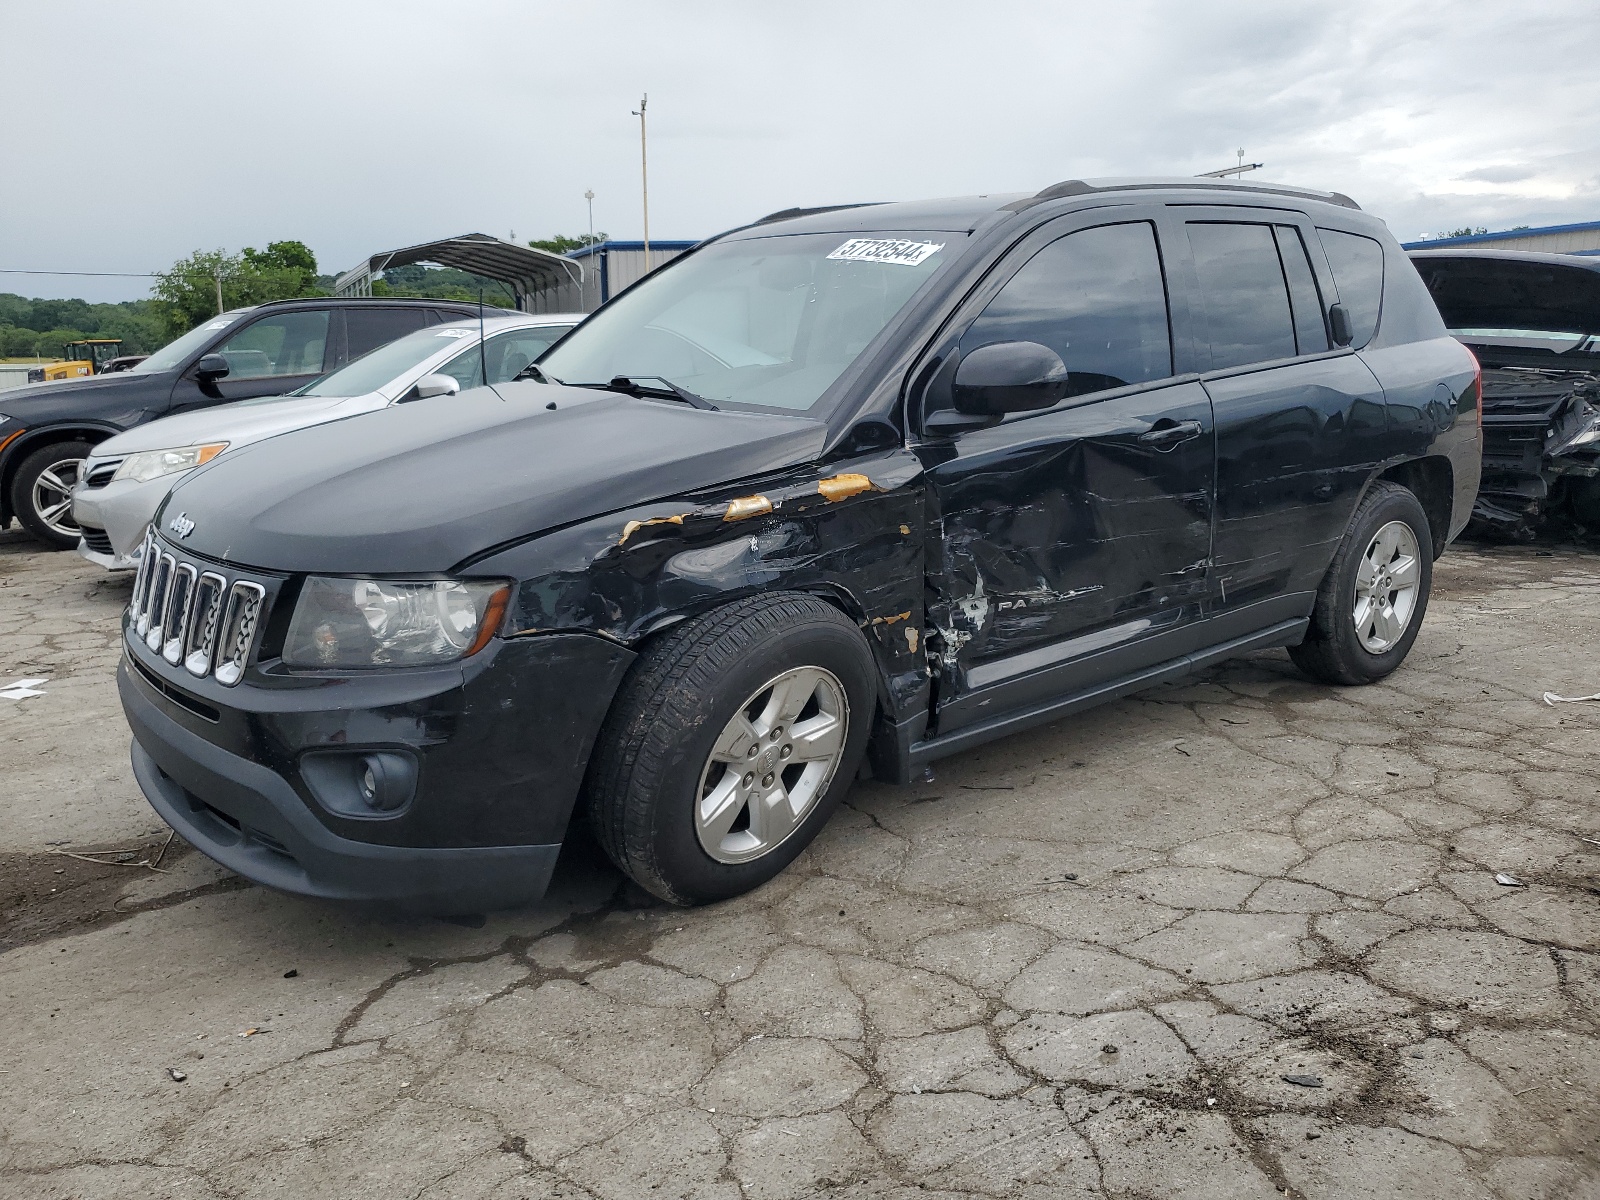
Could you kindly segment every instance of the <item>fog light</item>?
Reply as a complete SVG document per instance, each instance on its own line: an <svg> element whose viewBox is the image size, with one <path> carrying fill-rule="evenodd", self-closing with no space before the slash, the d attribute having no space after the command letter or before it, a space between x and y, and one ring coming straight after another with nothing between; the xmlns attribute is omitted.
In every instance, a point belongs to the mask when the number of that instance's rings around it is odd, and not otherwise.
<svg viewBox="0 0 1600 1200"><path fill-rule="evenodd" d="M414 786L414 772L410 760L396 754L379 752L367 755L363 760L363 770L358 782L362 798L369 807L380 811L387 811L399 808L409 800Z"/></svg>
<svg viewBox="0 0 1600 1200"><path fill-rule="evenodd" d="M393 818L413 801L417 788L419 765L412 752L399 750L357 750L318 749L305 753L300 762L301 776L316 800L326 809L342 816L360 819Z"/></svg>

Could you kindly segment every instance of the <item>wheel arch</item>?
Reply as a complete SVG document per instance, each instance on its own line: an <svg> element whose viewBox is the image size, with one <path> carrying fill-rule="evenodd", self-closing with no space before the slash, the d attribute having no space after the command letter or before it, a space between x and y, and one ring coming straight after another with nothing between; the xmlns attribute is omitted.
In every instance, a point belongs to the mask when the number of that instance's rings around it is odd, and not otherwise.
<svg viewBox="0 0 1600 1200"><path fill-rule="evenodd" d="M1449 539L1454 500L1454 469L1449 457L1437 455L1407 461L1393 465L1376 476L1373 482L1382 481L1393 482L1413 492L1427 515L1435 560L1441 555Z"/></svg>
<svg viewBox="0 0 1600 1200"><path fill-rule="evenodd" d="M114 426L90 422L75 422L26 430L16 441L6 448L4 459L0 466L0 525L15 517L11 502L12 486L21 463L35 451L52 443L77 440L98 444L123 431Z"/></svg>

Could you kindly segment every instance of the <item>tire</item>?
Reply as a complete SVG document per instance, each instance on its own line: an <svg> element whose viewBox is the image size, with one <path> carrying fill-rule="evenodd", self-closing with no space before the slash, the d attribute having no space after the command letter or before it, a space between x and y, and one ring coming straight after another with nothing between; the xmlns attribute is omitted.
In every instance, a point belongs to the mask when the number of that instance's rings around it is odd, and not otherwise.
<svg viewBox="0 0 1600 1200"><path fill-rule="evenodd" d="M597 840L620 869L653 895L682 906L738 896L778 875L815 837L850 787L865 749L877 692L875 663L854 622L826 603L805 595L784 593L743 599L667 630L634 663L598 737L586 784L587 810Z"/></svg>
<svg viewBox="0 0 1600 1200"><path fill-rule="evenodd" d="M1398 484L1380 480L1359 503L1319 590L1305 641L1288 652L1299 669L1322 682L1344 685L1363 685L1385 678L1401 665L1414 642L1425 615L1431 586L1433 550L1428 516L1413 493ZM1408 580L1412 590L1406 605ZM1380 547L1379 534L1388 540Z"/></svg>
<svg viewBox="0 0 1600 1200"><path fill-rule="evenodd" d="M70 490L81 476L83 464L92 450L92 443L77 440L52 443L33 451L21 461L12 482L11 507L23 528L38 541L53 549L66 550L75 548L81 539L78 527L71 515ZM67 507L63 510L54 510L63 498Z"/></svg>

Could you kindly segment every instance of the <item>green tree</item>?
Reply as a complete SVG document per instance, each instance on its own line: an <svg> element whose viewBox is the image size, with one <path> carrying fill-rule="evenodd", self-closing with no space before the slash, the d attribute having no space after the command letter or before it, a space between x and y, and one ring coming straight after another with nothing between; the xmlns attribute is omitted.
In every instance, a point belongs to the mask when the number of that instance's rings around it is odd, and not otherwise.
<svg viewBox="0 0 1600 1200"><path fill-rule="evenodd" d="M592 235L583 234L572 237L564 235L556 235L550 238L529 240L528 245L532 248L543 250L558 254L566 254L573 250L580 249L592 244L599 244L609 240L609 235L603 232Z"/></svg>
<svg viewBox="0 0 1600 1200"><path fill-rule="evenodd" d="M301 241L270 242L264 252L248 247L236 255L221 249L195 252L161 275L152 289L170 336L178 336L225 309L302 296L325 294L317 288L316 260L312 252Z"/></svg>

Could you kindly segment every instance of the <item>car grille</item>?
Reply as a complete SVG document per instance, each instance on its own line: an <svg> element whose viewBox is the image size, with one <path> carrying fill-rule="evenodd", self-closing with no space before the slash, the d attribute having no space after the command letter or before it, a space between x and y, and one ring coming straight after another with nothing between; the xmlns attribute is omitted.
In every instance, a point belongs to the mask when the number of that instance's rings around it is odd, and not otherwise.
<svg viewBox="0 0 1600 1200"><path fill-rule="evenodd" d="M113 546L109 536L105 530L87 525L80 524L80 533L85 543L90 550L96 553L108 555L114 554Z"/></svg>
<svg viewBox="0 0 1600 1200"><path fill-rule="evenodd" d="M94 465L86 475L83 481L83 487L91 489L102 488L110 482L123 461L121 458L105 460Z"/></svg>
<svg viewBox="0 0 1600 1200"><path fill-rule="evenodd" d="M129 611L131 633L174 666L181 665L196 678L211 675L225 687L238 684L248 663L263 614L266 590L256 582L240 579L231 581L217 570L203 569L160 547L151 531L146 535Z"/></svg>

